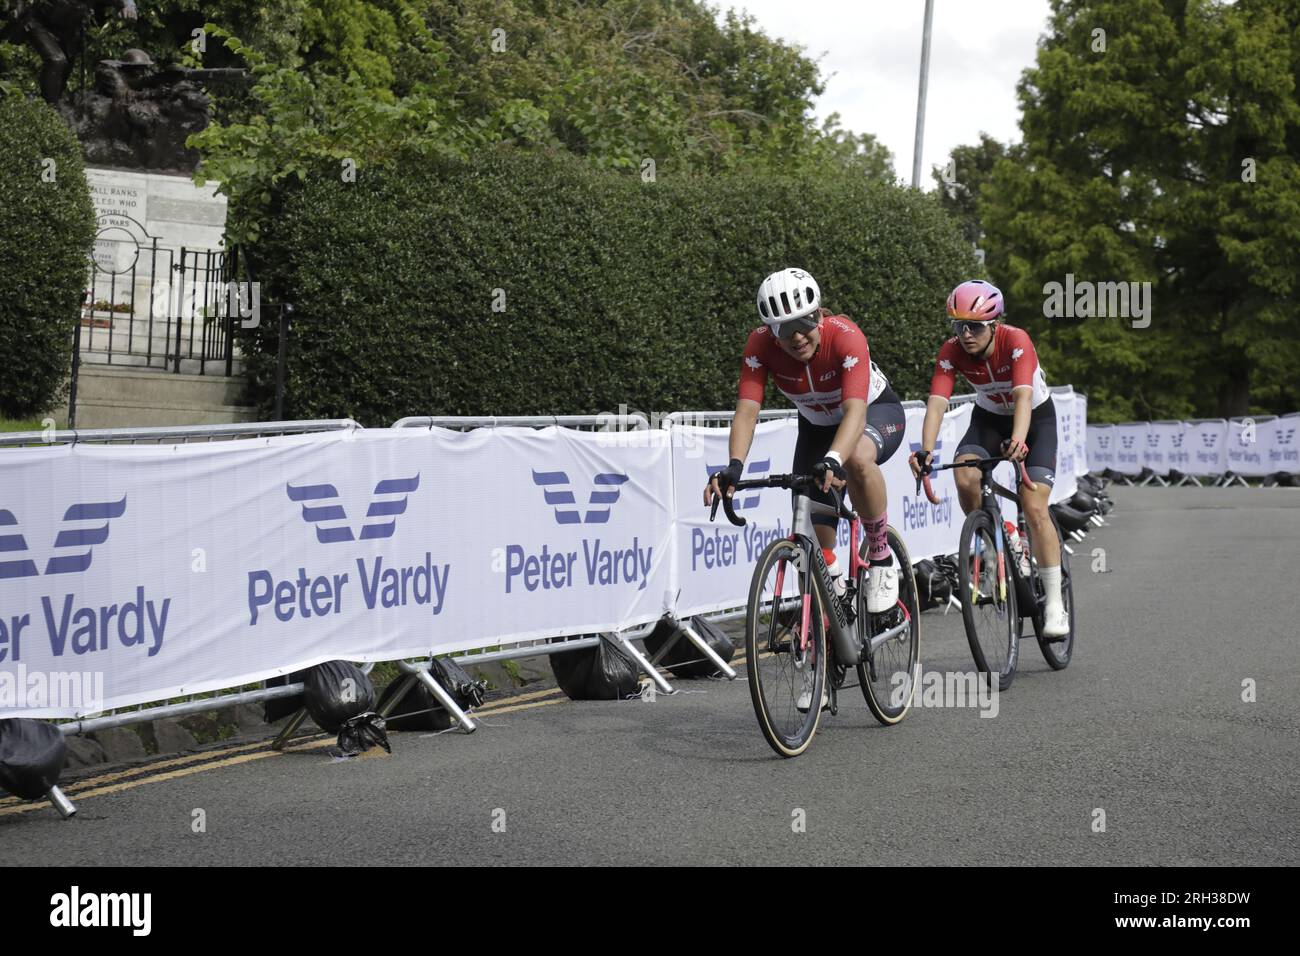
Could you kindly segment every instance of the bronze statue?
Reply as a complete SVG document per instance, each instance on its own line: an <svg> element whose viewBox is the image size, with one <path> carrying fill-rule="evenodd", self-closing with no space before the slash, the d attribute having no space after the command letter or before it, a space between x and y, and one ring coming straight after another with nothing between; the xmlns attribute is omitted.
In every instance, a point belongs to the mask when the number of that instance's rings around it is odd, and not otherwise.
<svg viewBox="0 0 1300 956"><path fill-rule="evenodd" d="M192 69L176 65L158 66L144 50L129 49L118 59L105 59L96 64L94 89L77 98L74 113L77 132L88 162L155 169L190 170L197 163L197 154L185 146L186 137L205 128L209 120L210 99L200 84L241 79L246 71L237 68Z"/></svg>
<svg viewBox="0 0 1300 956"><path fill-rule="evenodd" d="M39 82L43 98L53 106L59 104L76 59L83 50L85 24L93 13L97 18L119 11L124 19L134 21L139 15L134 0L93 0L86 2L71 0L18 0L9 35L15 42L30 44L42 60Z"/></svg>

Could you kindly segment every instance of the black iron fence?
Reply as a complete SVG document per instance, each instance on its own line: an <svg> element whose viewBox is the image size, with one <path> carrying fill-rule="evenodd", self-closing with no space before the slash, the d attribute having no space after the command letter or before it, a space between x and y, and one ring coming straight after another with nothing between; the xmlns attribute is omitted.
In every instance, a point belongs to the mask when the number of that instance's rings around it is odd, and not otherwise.
<svg viewBox="0 0 1300 956"><path fill-rule="evenodd" d="M179 373L232 375L236 355L234 339L235 322L249 326L261 321L258 288L251 280L238 251L162 247L156 238L140 241L128 235L117 238L105 231L96 239L79 339L80 360L112 365L159 368Z"/></svg>

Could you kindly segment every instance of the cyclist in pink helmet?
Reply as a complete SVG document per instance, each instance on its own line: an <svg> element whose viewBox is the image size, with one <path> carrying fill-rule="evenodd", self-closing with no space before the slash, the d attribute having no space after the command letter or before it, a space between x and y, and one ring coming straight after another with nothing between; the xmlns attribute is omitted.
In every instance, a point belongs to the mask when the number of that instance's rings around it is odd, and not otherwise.
<svg viewBox="0 0 1300 956"><path fill-rule="evenodd" d="M968 429L957 446L954 462L996 456L1006 441L1008 458L1023 462L1037 490L1022 489L1020 501L1032 534L1035 553L1046 590L1045 637L1063 637L1069 633L1069 619L1061 598L1060 545L1047 508L1056 468L1057 432L1054 405L1031 338L1026 331L998 321L1005 309L1001 290L985 280L975 279L960 283L948 296L947 307L954 333L940 348L933 376L922 433L921 449L912 455L910 462L914 475L929 461L959 372L976 391L975 406ZM969 513L980 506L980 475L976 469L968 468L953 470L963 511Z"/></svg>

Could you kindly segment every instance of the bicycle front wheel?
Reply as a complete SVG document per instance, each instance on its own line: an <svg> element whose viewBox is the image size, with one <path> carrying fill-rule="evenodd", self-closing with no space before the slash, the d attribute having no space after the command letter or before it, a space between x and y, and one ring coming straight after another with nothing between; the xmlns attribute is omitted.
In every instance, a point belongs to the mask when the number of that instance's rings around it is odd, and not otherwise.
<svg viewBox="0 0 1300 956"><path fill-rule="evenodd" d="M763 735L774 751L784 758L796 757L808 748L819 724L827 680L827 651L822 604L817 587L810 587L805 570L811 566L808 545L784 539L772 542L761 554L752 580L746 618L747 677L755 712Z"/></svg>
<svg viewBox="0 0 1300 956"><path fill-rule="evenodd" d="M909 555L901 538L892 527L887 527L887 538L898 575L899 599L894 609L872 616L866 606L866 572L862 572L858 590L858 613L864 637L869 644L858 665L859 680L868 707L879 722L886 725L897 724L906 714L914 697L919 674L920 613L917 588ZM873 639L890 631L898 631L895 635L878 642Z"/></svg>
<svg viewBox="0 0 1300 956"><path fill-rule="evenodd" d="M959 543L958 560L963 622L974 660L979 670L997 679L999 691L1005 691L1011 685L1018 664L1020 624L1010 563L1013 559L1007 541L1003 538L1003 550L999 550L992 517L985 510L976 510L969 514L964 522Z"/></svg>

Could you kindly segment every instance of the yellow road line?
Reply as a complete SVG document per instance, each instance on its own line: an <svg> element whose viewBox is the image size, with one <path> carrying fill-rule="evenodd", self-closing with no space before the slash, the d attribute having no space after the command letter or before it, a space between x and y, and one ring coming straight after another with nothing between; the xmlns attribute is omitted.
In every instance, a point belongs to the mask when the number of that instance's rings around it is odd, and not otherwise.
<svg viewBox="0 0 1300 956"><path fill-rule="evenodd" d="M497 710L503 707L513 707L518 703L563 693L561 689L557 687L540 691L517 695L487 704L477 709L474 713L482 713Z"/></svg>
<svg viewBox="0 0 1300 956"><path fill-rule="evenodd" d="M521 704L516 706L500 707L488 712L481 710L474 711L470 716L475 717L482 715L486 713L490 716L535 708L554 704L563 703L568 701L568 697L563 695L557 698L549 700L544 700Z"/></svg>
<svg viewBox="0 0 1300 956"><path fill-rule="evenodd" d="M221 757L266 746L266 741L239 744L141 765L130 769L79 779L64 787L64 792L71 795L98 785L157 770L211 760ZM14 803L25 802L15 797L7 797L0 801L0 807Z"/></svg>
<svg viewBox="0 0 1300 956"><path fill-rule="evenodd" d="M289 752L301 752L320 745L321 741L310 741L306 743L286 747L284 751L269 750L236 756L217 762L188 767L136 780L132 780L93 788L76 794L79 800L120 792L147 784L185 777L215 769L224 768L267 758L281 756ZM35 801L0 809L0 816L17 814L48 807L47 801Z"/></svg>
<svg viewBox="0 0 1300 956"><path fill-rule="evenodd" d="M107 784L127 778L164 769L184 766L200 762L215 762L224 755L231 756L269 746L268 739L251 743L236 744L151 763L128 769L76 780L63 788L66 796L79 796ZM502 709L517 710L516 703L563 693L558 687L511 697L476 710L475 714L507 712ZM18 805L26 805L30 802L14 796L0 797L0 808ZM299 738L294 747L299 746L304 738ZM317 734L313 737L325 736Z"/></svg>
<svg viewBox="0 0 1300 956"><path fill-rule="evenodd" d="M65 789L66 795L82 800L124 791L148 784L181 778L203 772L230 767L292 752L299 752L320 746L329 736L318 734L288 745L281 751L269 750L269 741L242 744L166 760L129 770L119 771L77 781ZM568 698L559 687L515 696L475 710L471 716L493 716L568 702ZM47 807L48 801L23 801L14 796L0 800L0 816L27 812ZM163 768L179 768L160 774L153 772ZM125 779L142 774L138 779ZM259 751L246 754L240 751ZM218 760L224 754L231 755Z"/></svg>

